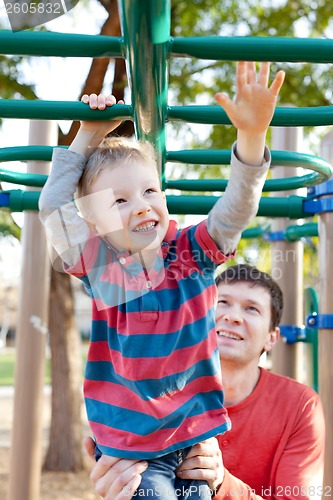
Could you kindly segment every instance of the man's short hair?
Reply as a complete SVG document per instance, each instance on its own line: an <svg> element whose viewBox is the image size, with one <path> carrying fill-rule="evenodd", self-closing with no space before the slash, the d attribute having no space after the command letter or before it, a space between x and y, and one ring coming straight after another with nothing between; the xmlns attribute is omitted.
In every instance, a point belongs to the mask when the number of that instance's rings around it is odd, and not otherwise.
<svg viewBox="0 0 333 500"><path fill-rule="evenodd" d="M230 267L217 276L215 283L218 287L221 283L228 284L233 284L239 282L243 282L250 283L252 287L258 286L263 288L268 291L271 299L271 317L270 330L274 330L279 324L281 319L283 308L283 294L277 282L268 274L259 270L255 267L247 264L239 264Z"/></svg>

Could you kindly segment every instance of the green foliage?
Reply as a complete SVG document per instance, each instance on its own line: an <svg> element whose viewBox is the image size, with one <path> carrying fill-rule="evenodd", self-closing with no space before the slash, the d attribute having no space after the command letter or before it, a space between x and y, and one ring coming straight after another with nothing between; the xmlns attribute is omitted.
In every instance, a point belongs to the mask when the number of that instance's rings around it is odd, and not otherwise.
<svg viewBox="0 0 333 500"><path fill-rule="evenodd" d="M172 16L172 35L182 37L212 35L235 36L317 37L327 37L333 24L333 13L325 1L287 1L273 2L253 0L242 0L238 1L228 0L198 0L190 3L183 0L173 0ZM188 58L172 58L170 68L170 87L173 97L173 104L214 104L214 96L216 92L224 92L232 96L235 91L235 63L231 62L202 61ZM278 69L285 69L286 79L279 97L279 105L291 104L298 107L305 106L319 106L330 105L332 98L333 78L333 65L290 63L272 63L271 74L275 75ZM206 147L221 147L221 137L226 148L230 147L235 137L233 129L224 128L222 133L220 126L214 126L207 142L205 139ZM194 135L193 140L196 146L201 142Z"/></svg>
<svg viewBox="0 0 333 500"><path fill-rule="evenodd" d="M21 69L22 57L14 56L6 56L0 55L0 87L1 97L4 99L10 99L19 97L32 100L37 98L37 97L34 91L34 86L24 83L24 76Z"/></svg>
<svg viewBox="0 0 333 500"><path fill-rule="evenodd" d="M183 0L172 0L172 36L177 37L217 35L227 36L296 37L328 38L332 36L333 12L329 3L325 0L284 0L273 2L265 0L196 0L189 2ZM235 77L236 63L226 61L205 61L188 58L172 58L170 62L170 92L172 96L171 105L215 104L214 96L216 92L223 92L233 97L235 90ZM297 107L326 106L332 104L333 75L333 64L283 63L271 63L272 78L280 68L286 70L286 79L279 97L278 105L293 105ZM190 124L177 123L175 136L183 142L181 148L206 148L229 149L236 138L236 132L232 126L206 126L206 131ZM240 241L235 261L246 261L257 266L266 271L270 271L271 265L270 248L271 244L258 239ZM177 173L177 177L188 177L186 172L191 171L191 177L206 178L228 178L228 168L215 165L186 165L172 170ZM317 249L317 237L305 241L304 254L305 284L315 286L318 274ZM307 127L304 132L307 137L314 135L313 129ZM257 218L253 224L267 225L267 219L260 220ZM319 135L316 129L316 144ZM314 144L314 154L318 153Z"/></svg>
<svg viewBox="0 0 333 500"><path fill-rule="evenodd" d="M20 227L16 224L12 217L10 212L2 208L0 210L0 236L6 236L11 235L15 237L15 238L19 240L21 231Z"/></svg>
<svg viewBox="0 0 333 500"><path fill-rule="evenodd" d="M15 99L22 98L30 100L38 98L37 97L34 91L34 85L28 84L24 82L24 74L22 68L23 57L15 56L8 56L0 55L0 94L2 99ZM14 221L10 213L6 210L0 207L0 235L5 236L10 234L19 240L20 236L20 228ZM0 127L2 124L2 120L0 116Z"/></svg>

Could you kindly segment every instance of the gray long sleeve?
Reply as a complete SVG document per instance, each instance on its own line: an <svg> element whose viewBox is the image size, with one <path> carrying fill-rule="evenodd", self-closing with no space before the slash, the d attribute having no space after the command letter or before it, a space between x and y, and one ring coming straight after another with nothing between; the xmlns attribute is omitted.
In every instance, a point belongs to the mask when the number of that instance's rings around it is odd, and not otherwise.
<svg viewBox="0 0 333 500"><path fill-rule="evenodd" d="M241 237L242 232L256 215L263 187L271 159L269 150L265 147L264 160L263 165L257 167L244 164L235 156L235 149L236 145L234 144L232 149L231 166L231 172L226 191L224 196L220 198L208 214L207 227L209 233L214 240L220 250L226 255L232 253L236 248Z"/></svg>
<svg viewBox="0 0 333 500"><path fill-rule="evenodd" d="M52 169L48 179L41 193L39 201L40 218L45 227L47 237L48 241L67 265L72 266L77 262L84 247L89 237L89 228L85 221L79 216L77 208L73 200L76 189L86 163L86 159L74 152L59 148L53 150L52 165Z"/></svg>

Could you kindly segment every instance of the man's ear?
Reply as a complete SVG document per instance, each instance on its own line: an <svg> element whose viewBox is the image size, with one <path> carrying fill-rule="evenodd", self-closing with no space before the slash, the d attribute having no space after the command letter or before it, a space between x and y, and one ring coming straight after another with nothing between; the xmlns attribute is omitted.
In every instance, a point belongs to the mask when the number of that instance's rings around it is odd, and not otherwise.
<svg viewBox="0 0 333 500"><path fill-rule="evenodd" d="M280 338L280 330L277 326L275 329L271 330L268 334L268 336L265 344L264 347L265 352L269 352L279 340Z"/></svg>

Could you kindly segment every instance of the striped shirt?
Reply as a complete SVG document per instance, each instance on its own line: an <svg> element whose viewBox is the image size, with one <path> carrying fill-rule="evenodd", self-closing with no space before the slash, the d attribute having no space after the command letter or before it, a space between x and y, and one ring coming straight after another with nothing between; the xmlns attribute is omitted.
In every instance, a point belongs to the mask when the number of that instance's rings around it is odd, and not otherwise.
<svg viewBox="0 0 333 500"><path fill-rule="evenodd" d="M231 156L231 171L225 195L219 199L209 213L207 221L179 232L172 221L153 268L148 272L130 255L114 253L101 238L89 236L89 227L78 214L73 198L76 188L85 166L86 159L72 151L54 148L52 162L52 170L39 199L40 216L48 238L56 252L51 256L57 266L57 255L67 264L69 272L81 279L92 297L92 335L86 370L84 388L88 418L102 453L115 456L147 459L159 456L223 432L230 426L224 409L219 360L216 346L214 312L216 297L213 270L236 248L242 232L256 214L263 185L270 162L269 150L265 149L263 165L257 167L244 164L237 157L235 144Z"/></svg>
<svg viewBox="0 0 333 500"><path fill-rule="evenodd" d="M141 459L155 458L224 432L231 427L223 403L223 395L216 338L214 313L216 303L215 268L227 259L216 245L207 231L206 222L179 231L172 220L166 237L156 258L155 265L149 273L131 256L125 253L116 254L101 238L95 237L88 240L78 264L68 269L70 273L81 279L92 297L92 333L85 374L84 393L89 422L102 454Z"/></svg>

